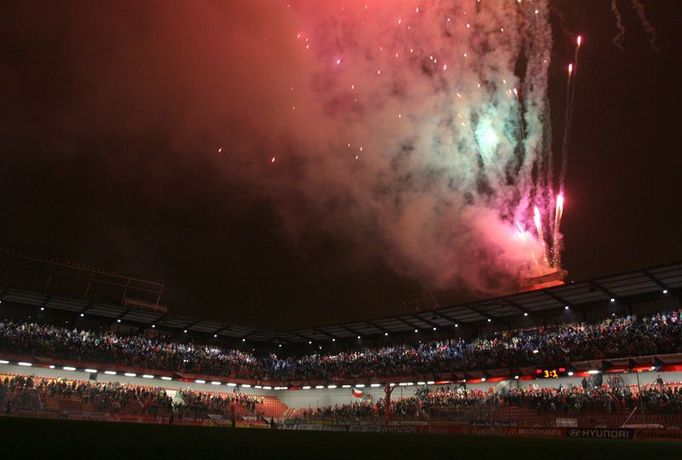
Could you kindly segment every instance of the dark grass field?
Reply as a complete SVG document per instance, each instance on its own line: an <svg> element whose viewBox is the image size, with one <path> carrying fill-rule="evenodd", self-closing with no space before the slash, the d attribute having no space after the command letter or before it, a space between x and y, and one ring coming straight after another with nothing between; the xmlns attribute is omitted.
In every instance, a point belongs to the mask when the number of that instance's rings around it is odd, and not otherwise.
<svg viewBox="0 0 682 460"><path fill-rule="evenodd" d="M33 459L74 458L101 459L105 458L128 459L295 459L402 459L419 460L442 459L509 459L573 459L682 459L682 444L673 442L652 442L646 441L509 438L477 436L307 432L146 425L138 424L54 421L0 417L0 458L7 459L29 458Z"/></svg>

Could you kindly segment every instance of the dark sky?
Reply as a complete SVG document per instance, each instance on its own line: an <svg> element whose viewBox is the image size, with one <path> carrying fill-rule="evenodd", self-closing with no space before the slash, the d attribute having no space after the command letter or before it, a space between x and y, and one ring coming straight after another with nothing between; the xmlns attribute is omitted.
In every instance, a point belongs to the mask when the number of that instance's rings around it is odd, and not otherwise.
<svg viewBox="0 0 682 460"><path fill-rule="evenodd" d="M244 51L234 51L240 29L257 38L260 31L288 26L269 22L262 2L180 2L173 9L158 2L113 2L107 7L89 2L25 2L4 8L0 26L0 246L54 258L81 262L167 284L170 311L186 315L270 327L302 326L403 312L405 302L434 296L442 305L470 295L460 289L438 290L397 272L373 252L364 250L356 235L314 229L297 231L294 239L271 196L258 191L278 179L260 171L258 181L245 180L225 159L249 138L250 145L258 145L258 124L277 126L282 95L267 90L269 79L303 77L290 56L275 53L266 60L274 68L260 68L262 61L244 59ZM575 33L586 37L580 63L567 185L568 197L563 229L565 240L564 264L573 280L682 260L680 115L682 58L682 3L676 0L646 2L646 12L655 29L659 52L655 52L629 1L619 1L626 33L623 53L613 43L617 25L607 0L564 0L551 3L555 42L549 94L555 131L560 134L563 110L565 66L570 61ZM310 219L303 205L294 212L304 224ZM263 145L262 161L271 158L270 145ZM226 21L211 22L224 7ZM254 83L243 89L232 83L249 80ZM219 145L230 145L229 152L216 153ZM215 40L227 32L230 43ZM219 54L225 57L225 63L212 63ZM229 110L212 101L228 101ZM176 29L184 33L169 41ZM184 23L208 18L204 23Z"/></svg>

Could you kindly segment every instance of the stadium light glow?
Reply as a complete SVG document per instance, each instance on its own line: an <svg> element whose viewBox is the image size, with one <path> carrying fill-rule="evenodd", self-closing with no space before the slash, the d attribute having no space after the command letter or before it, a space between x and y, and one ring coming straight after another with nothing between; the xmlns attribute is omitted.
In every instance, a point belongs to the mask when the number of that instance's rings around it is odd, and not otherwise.
<svg viewBox="0 0 682 460"><path fill-rule="evenodd" d="M69 366L65 366L61 368L64 370L69 371L74 371L77 369L74 367Z"/></svg>
<svg viewBox="0 0 682 460"><path fill-rule="evenodd" d="M312 341L308 341L308 344L311 345L312 343Z"/></svg>
<svg viewBox="0 0 682 460"><path fill-rule="evenodd" d="M389 383L389 387L395 387L396 385L396 383Z"/></svg>
<svg viewBox="0 0 682 460"><path fill-rule="evenodd" d="M481 379L482 382L485 382L486 380L485 376L484 378L483 376Z"/></svg>
<svg viewBox="0 0 682 460"><path fill-rule="evenodd" d="M244 388L251 388L251 385L249 384L241 384L241 387Z"/></svg>
<svg viewBox="0 0 682 460"><path fill-rule="evenodd" d="M40 307L40 311L44 311L45 309L45 307Z"/></svg>
<svg viewBox="0 0 682 460"><path fill-rule="evenodd" d="M610 301L612 303L613 303L617 300L615 298L611 298Z"/></svg>
<svg viewBox="0 0 682 460"><path fill-rule="evenodd" d="M0 364L9 364L9 361L5 360L0 360Z"/></svg>
<svg viewBox="0 0 682 460"><path fill-rule="evenodd" d="M216 334L214 334L213 337L216 338L219 336Z"/></svg>
<svg viewBox="0 0 682 460"><path fill-rule="evenodd" d="M598 370L587 370L588 374L593 375L598 374L601 372Z"/></svg>
<svg viewBox="0 0 682 460"><path fill-rule="evenodd" d="M118 374L114 371L107 370L103 372L105 373L103 374L110 375L114 375Z"/></svg>
<svg viewBox="0 0 682 460"><path fill-rule="evenodd" d="M417 333L418 333L418 329L415 329L414 332Z"/></svg>
<svg viewBox="0 0 682 460"><path fill-rule="evenodd" d="M387 336L390 334L387 332L385 332L384 335Z"/></svg>
<svg viewBox="0 0 682 460"><path fill-rule="evenodd" d="M569 310L570 308L567 304L564 308L565 310Z"/></svg>
<svg viewBox="0 0 682 460"><path fill-rule="evenodd" d="M379 383L373 383L369 385L371 386L369 387L376 388L381 386L381 384Z"/></svg>
<svg viewBox="0 0 682 460"><path fill-rule="evenodd" d="M668 294L668 290L667 289L663 289L662 293L664 294Z"/></svg>
<svg viewBox="0 0 682 460"><path fill-rule="evenodd" d="M31 367L32 365L31 363L25 362L18 362L17 364L20 366L27 367Z"/></svg>
<svg viewBox="0 0 682 460"><path fill-rule="evenodd" d="M347 389L351 388L351 385L347 384L345 384L341 386L343 387L341 388Z"/></svg>
<svg viewBox="0 0 682 460"><path fill-rule="evenodd" d="M54 365L50 365L49 367L50 369L54 369L57 367Z"/></svg>
<svg viewBox="0 0 682 460"><path fill-rule="evenodd" d="M334 338L332 338L332 342L335 342L337 340Z"/></svg>
<svg viewBox="0 0 682 460"><path fill-rule="evenodd" d="M488 318L487 321L488 322L490 323L492 320L491 318Z"/></svg>
<svg viewBox="0 0 682 460"><path fill-rule="evenodd" d="M95 369L84 369L84 372L89 373L96 373L99 372Z"/></svg>
<svg viewBox="0 0 682 460"><path fill-rule="evenodd" d="M316 384L315 389L324 389L324 386L322 385L317 385Z"/></svg>
<svg viewBox="0 0 682 460"><path fill-rule="evenodd" d="M301 388L304 390L310 390L311 388L311 386L307 385L306 385Z"/></svg>
<svg viewBox="0 0 682 460"><path fill-rule="evenodd" d="M154 375L147 374L143 374L142 377L142 378L147 379L153 379L154 377Z"/></svg>
<svg viewBox="0 0 682 460"><path fill-rule="evenodd" d="M255 385L254 388L257 389L262 389L262 386L260 385Z"/></svg>
<svg viewBox="0 0 682 460"><path fill-rule="evenodd" d="M232 382L226 384L228 385L226 386L231 387L235 387L238 385L235 383L230 383Z"/></svg>
<svg viewBox="0 0 682 460"><path fill-rule="evenodd" d="M361 337L359 334L357 337L358 340L362 338Z"/></svg>
<svg viewBox="0 0 682 460"><path fill-rule="evenodd" d="M272 390L272 387L270 386L263 386L262 389L267 390Z"/></svg>
<svg viewBox="0 0 682 460"><path fill-rule="evenodd" d="M455 323L455 327L458 328L459 326L459 324L457 323Z"/></svg>
<svg viewBox="0 0 682 460"><path fill-rule="evenodd" d="M85 316L85 314L84 313L80 313L80 316L81 318Z"/></svg>
<svg viewBox="0 0 682 460"><path fill-rule="evenodd" d="M435 381L427 381L427 383L426 381L427 385L434 385L435 383Z"/></svg>
<svg viewBox="0 0 682 460"><path fill-rule="evenodd" d="M121 323L121 319L117 319L117 323Z"/></svg>
<svg viewBox="0 0 682 460"><path fill-rule="evenodd" d="M574 375L574 372L573 371L569 371L567 374L569 377Z"/></svg>
<svg viewBox="0 0 682 460"><path fill-rule="evenodd" d="M125 374L124 372L124 376L129 377L135 377L138 375L135 373L126 372Z"/></svg>
<svg viewBox="0 0 682 460"><path fill-rule="evenodd" d="M195 383L204 384L206 383L206 381L202 379L197 379L196 378Z"/></svg>
<svg viewBox="0 0 682 460"><path fill-rule="evenodd" d="M160 376L161 380L170 381L172 380L172 378L168 376Z"/></svg>
<svg viewBox="0 0 682 460"><path fill-rule="evenodd" d="M337 387L337 385L335 385L331 384L333 385L328 385L327 388L330 389L336 389Z"/></svg>
<svg viewBox="0 0 682 460"><path fill-rule="evenodd" d="M535 349L531 352L534 354L540 353L539 352L539 350Z"/></svg>
<svg viewBox="0 0 682 460"><path fill-rule="evenodd" d="M358 388L363 388L366 386L363 384L356 384L355 387Z"/></svg>
<svg viewBox="0 0 682 460"><path fill-rule="evenodd" d="M519 375L515 375L514 378L516 380L520 379L519 378Z"/></svg>
<svg viewBox="0 0 682 460"><path fill-rule="evenodd" d="M417 385L421 385L422 386L426 385L426 382L422 381L417 382Z"/></svg>
<svg viewBox="0 0 682 460"><path fill-rule="evenodd" d="M528 316L528 312L524 312L523 316L526 317Z"/></svg>
<svg viewBox="0 0 682 460"><path fill-rule="evenodd" d="M211 385L215 385L217 386L221 385L221 382L217 381L211 381L211 383L210 381Z"/></svg>
<svg viewBox="0 0 682 460"><path fill-rule="evenodd" d="M152 323L151 328L155 328L156 326L157 325L153 324Z"/></svg>

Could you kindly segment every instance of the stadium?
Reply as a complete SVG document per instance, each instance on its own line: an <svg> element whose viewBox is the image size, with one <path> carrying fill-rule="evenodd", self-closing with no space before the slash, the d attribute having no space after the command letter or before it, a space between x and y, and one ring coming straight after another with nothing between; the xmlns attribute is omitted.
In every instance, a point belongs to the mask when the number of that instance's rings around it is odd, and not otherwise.
<svg viewBox="0 0 682 460"><path fill-rule="evenodd" d="M378 458L575 459L676 458L682 438L682 246L679 195L679 29L679 5L628 0L204 0L193 2L28 2L8 6L2 21L0 140L0 428L4 458Z"/></svg>

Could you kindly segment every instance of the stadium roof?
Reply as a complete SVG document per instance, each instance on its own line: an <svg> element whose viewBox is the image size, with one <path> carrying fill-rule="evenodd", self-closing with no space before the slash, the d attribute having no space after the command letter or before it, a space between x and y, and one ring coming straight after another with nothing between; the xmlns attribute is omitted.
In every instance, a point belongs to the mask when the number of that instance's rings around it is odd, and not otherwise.
<svg viewBox="0 0 682 460"><path fill-rule="evenodd" d="M11 288L0 288L0 300L106 318L168 329L218 335L226 338L241 339L258 342L280 342L299 343L366 336L407 333L416 329L423 330L462 327L478 327L489 322L507 324L526 314L535 317L555 314L566 307L578 309L601 303L613 302L622 305L661 295L673 295L682 289L682 263L637 270L549 288L459 304L427 311L325 326L282 331L259 329L218 322L202 321L174 316L161 312L144 310L131 307L63 297Z"/></svg>

